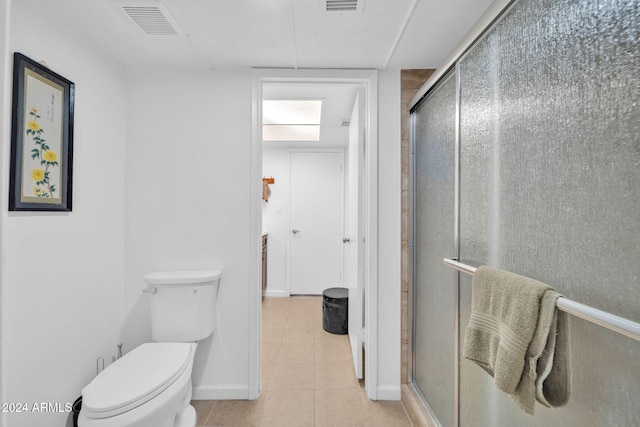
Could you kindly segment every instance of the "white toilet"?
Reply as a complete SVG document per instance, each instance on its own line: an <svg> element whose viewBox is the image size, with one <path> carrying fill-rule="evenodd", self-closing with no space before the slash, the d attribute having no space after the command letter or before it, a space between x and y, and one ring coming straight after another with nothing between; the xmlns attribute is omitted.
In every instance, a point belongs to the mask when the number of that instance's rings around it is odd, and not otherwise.
<svg viewBox="0 0 640 427"><path fill-rule="evenodd" d="M142 344L110 365L82 390L82 406L78 419L78 427L195 427L197 418L195 410L190 404L192 393L191 373L198 340L208 337L214 330L216 301L221 272L217 270L199 270L195 271L168 271L151 273L144 276L150 298L152 338L155 342Z"/></svg>

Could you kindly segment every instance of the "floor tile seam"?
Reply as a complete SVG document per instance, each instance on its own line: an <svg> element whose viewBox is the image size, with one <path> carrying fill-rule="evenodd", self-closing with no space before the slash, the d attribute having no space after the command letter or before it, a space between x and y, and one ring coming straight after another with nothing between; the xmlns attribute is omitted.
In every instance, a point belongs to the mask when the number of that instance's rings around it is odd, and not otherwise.
<svg viewBox="0 0 640 427"><path fill-rule="evenodd" d="M284 332L290 335L291 334L298 334L305 335L308 337L313 337L315 343L315 330L311 328L295 328L291 327L289 328L284 328Z"/></svg>
<svg viewBox="0 0 640 427"><path fill-rule="evenodd" d="M277 313L267 314L263 313L261 317L261 320L264 325L264 322L273 319L279 319L286 322L289 318L288 314Z"/></svg>
<svg viewBox="0 0 640 427"><path fill-rule="evenodd" d="M373 415L373 411L370 409L370 405L368 403L369 398L368 397L365 390L361 388L360 389L360 396L363 407L368 425L375 425L375 420Z"/></svg>
<svg viewBox="0 0 640 427"><path fill-rule="evenodd" d="M289 317L287 320L287 324L291 328L299 328L312 329L316 330L317 328L316 321L312 319L293 317Z"/></svg>
<svg viewBox="0 0 640 427"><path fill-rule="evenodd" d="M315 365L313 361L309 360L310 361L305 361L299 362L296 360L288 360L284 357L283 356L282 360L276 360L276 364L279 365L290 365L288 366L295 365L307 365L312 366L315 370Z"/></svg>
<svg viewBox="0 0 640 427"><path fill-rule="evenodd" d="M265 316L263 314L262 318L262 322L264 325L265 321L268 321L274 319L276 319L286 321L288 318L288 316L277 315L273 315Z"/></svg>
<svg viewBox="0 0 640 427"><path fill-rule="evenodd" d="M209 419L212 415L214 411L214 409L218 402L217 400L214 400L208 413L207 416L204 421L203 426L207 426Z"/></svg>
<svg viewBox="0 0 640 427"><path fill-rule="evenodd" d="M317 390L315 388L305 387L272 387L268 390L277 391L313 391Z"/></svg>
<svg viewBox="0 0 640 427"><path fill-rule="evenodd" d="M340 391L357 390L357 388L352 386L346 387L325 387L317 386L317 384L314 388L315 391Z"/></svg>
<svg viewBox="0 0 640 427"><path fill-rule="evenodd" d="M348 362L341 362L340 360L336 360L335 362L330 361L328 362L325 360L321 360L323 361L318 361L314 362L316 369L320 365L328 364L333 365L341 363L345 363L346 364Z"/></svg>
<svg viewBox="0 0 640 427"><path fill-rule="evenodd" d="M369 422L369 418L367 414L367 410L365 404L364 406L364 402L361 401L362 405L361 406L362 412L364 416L363 422L364 420L367 424L365 425L374 425L370 423ZM324 390L326 389L323 389L315 391L326 391L335 390L337 389ZM343 389L340 391L349 391L349 389Z"/></svg>
<svg viewBox="0 0 640 427"><path fill-rule="evenodd" d="M302 327L302 328L298 326L289 326L287 322L287 325L285 325L284 329L313 329L315 334L316 329L314 327L310 327L306 328Z"/></svg>
<svg viewBox="0 0 640 427"><path fill-rule="evenodd" d="M340 386L327 385L323 385L321 380L319 384L316 381L315 388L317 390L359 390L358 386L351 384L346 383Z"/></svg>
<svg viewBox="0 0 640 427"><path fill-rule="evenodd" d="M286 362L276 362L272 364L275 365L274 368L279 366L277 365L281 365L280 367L284 366L285 365L290 367L293 366L299 367L304 366L311 366L314 373L315 375L315 364L313 363L306 363Z"/></svg>
<svg viewBox="0 0 640 427"><path fill-rule="evenodd" d="M312 331L313 334L315 334L315 328L307 326L296 326L290 325L285 327L286 330L299 330L301 329L308 330Z"/></svg>
<svg viewBox="0 0 640 427"><path fill-rule="evenodd" d="M315 353L310 343L298 342L287 342L283 340L282 344L281 342L280 353L283 354L296 355L306 357L310 357L310 353L311 354ZM304 361L300 363L305 363Z"/></svg>
<svg viewBox="0 0 640 427"><path fill-rule="evenodd" d="M318 361L321 363L348 363L353 364L349 354L345 354L344 352L337 351L335 352L324 352L318 353Z"/></svg>
<svg viewBox="0 0 640 427"><path fill-rule="evenodd" d="M289 339L294 341L289 341L290 343L311 344L315 344L315 336L311 335L307 332L291 332L287 333L286 331L303 331L306 329L295 328L297 329L285 329L285 332L283 334L283 339L286 334ZM297 334L298 335L290 336L293 334Z"/></svg>
<svg viewBox="0 0 640 427"><path fill-rule="evenodd" d="M283 340L282 344L290 344L307 345L311 345L315 344L313 342L295 341L289 341Z"/></svg>
<svg viewBox="0 0 640 427"><path fill-rule="evenodd" d="M283 325L283 327L276 326L272 326L264 325L262 328L263 332L266 331L270 331L277 330L279 329L283 331L286 329Z"/></svg>
<svg viewBox="0 0 640 427"><path fill-rule="evenodd" d="M292 311L288 313L288 317L293 318L302 318L315 321L316 319L321 318L321 313L304 311Z"/></svg>
<svg viewBox="0 0 640 427"><path fill-rule="evenodd" d="M316 314L310 315L307 313L289 313L288 318L289 319L303 320L307 321L311 321L315 322L316 320Z"/></svg>

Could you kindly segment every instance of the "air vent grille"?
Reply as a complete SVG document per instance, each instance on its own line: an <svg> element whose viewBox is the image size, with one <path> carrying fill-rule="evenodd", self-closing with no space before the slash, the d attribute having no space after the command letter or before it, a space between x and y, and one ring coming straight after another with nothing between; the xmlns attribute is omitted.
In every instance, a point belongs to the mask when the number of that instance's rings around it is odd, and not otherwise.
<svg viewBox="0 0 640 427"><path fill-rule="evenodd" d="M358 4L358 0L326 0L326 11L356 11Z"/></svg>
<svg viewBox="0 0 640 427"><path fill-rule="evenodd" d="M168 14L166 10L158 6L122 6L124 11L137 25L145 34L155 36L181 36L182 34Z"/></svg>

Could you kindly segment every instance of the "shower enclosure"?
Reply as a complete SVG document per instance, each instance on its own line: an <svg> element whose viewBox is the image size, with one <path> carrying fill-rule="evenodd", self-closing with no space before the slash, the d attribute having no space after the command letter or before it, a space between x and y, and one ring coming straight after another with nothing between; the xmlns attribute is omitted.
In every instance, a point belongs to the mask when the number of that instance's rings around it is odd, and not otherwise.
<svg viewBox="0 0 640 427"><path fill-rule="evenodd" d="M522 412L482 369L462 357L462 339L470 314L471 278L444 266L442 258L457 258L472 266L486 264L544 281L569 298L640 323L640 45L640 3L636 0L521 0L510 3L485 31L424 87L411 112L411 265L412 349L410 381L441 426L640 426L640 342L570 315L573 384L570 402L562 408L549 409L538 404L534 417Z"/></svg>

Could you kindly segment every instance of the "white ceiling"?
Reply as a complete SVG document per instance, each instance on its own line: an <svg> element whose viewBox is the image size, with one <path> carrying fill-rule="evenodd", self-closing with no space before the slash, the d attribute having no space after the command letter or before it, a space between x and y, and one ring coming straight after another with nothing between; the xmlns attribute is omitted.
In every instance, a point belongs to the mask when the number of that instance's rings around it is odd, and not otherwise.
<svg viewBox="0 0 640 427"><path fill-rule="evenodd" d="M37 3L37 10L58 26L65 26L93 46L129 68L157 68L187 70L247 67L280 68L395 69L436 68L488 7L493 0L360 0L356 12L326 12L326 0L18 0ZM283 86L275 86L267 91L270 98L317 97L326 99L323 115L327 122L321 133L322 145L335 145L337 139L346 140L348 129L340 126L340 120L349 118L356 88L341 86L337 91L328 84L287 89ZM153 6L162 8L183 36L151 36L144 33L123 10L124 6Z"/></svg>
<svg viewBox="0 0 640 427"><path fill-rule="evenodd" d="M436 68L493 0L360 0L359 12L325 12L326 0L28 0L18 0L39 3L35 9L47 14L50 21L74 29L88 41L105 51L128 67L203 68L263 67L274 68L374 68L379 69ZM163 6L185 36L149 36L143 33L123 11L122 6Z"/></svg>

